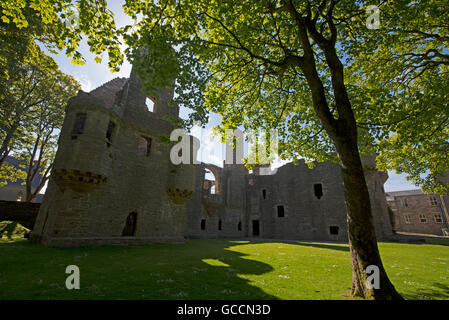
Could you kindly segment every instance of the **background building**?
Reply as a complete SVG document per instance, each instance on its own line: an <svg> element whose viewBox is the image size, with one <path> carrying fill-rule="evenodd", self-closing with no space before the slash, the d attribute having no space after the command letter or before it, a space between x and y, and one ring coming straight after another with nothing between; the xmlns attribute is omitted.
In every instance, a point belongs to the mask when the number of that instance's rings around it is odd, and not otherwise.
<svg viewBox="0 0 449 320"><path fill-rule="evenodd" d="M6 185L0 187L0 200L9 201L24 201L26 197L26 192L25 181L22 179L18 179L15 181L6 180ZM10 156L8 156L5 161L16 168L24 171L28 168L21 168L19 165L21 164L20 160ZM32 191L36 190L38 187L42 178L41 174L36 174L32 182ZM33 202L41 203L44 195L42 194L38 194Z"/></svg>
<svg viewBox="0 0 449 320"><path fill-rule="evenodd" d="M392 214L393 231L397 232L423 234L443 236L449 235L448 230L448 220L447 205L449 197L432 194L426 195L420 190L411 190L407 191L390 192L386 193L388 205Z"/></svg>

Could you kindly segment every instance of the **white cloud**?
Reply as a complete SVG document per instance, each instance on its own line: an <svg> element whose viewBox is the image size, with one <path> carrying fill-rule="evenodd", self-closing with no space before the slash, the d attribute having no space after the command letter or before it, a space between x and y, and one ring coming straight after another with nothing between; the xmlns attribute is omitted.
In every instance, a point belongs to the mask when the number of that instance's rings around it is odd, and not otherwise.
<svg viewBox="0 0 449 320"><path fill-rule="evenodd" d="M90 81L88 76L85 74L77 74L73 76L75 77L75 79L80 82L81 86L81 89L85 92L90 92L93 88L92 82Z"/></svg>

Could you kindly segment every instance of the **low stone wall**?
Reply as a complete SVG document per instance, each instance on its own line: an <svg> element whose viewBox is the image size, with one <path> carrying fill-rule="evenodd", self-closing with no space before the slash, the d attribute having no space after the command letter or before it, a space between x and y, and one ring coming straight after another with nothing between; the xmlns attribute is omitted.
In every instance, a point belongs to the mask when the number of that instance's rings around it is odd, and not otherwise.
<svg viewBox="0 0 449 320"><path fill-rule="evenodd" d="M17 221L25 227L29 229L33 229L35 221L37 217L40 206L40 203L21 202L15 201L0 201L0 221L4 221L6 220L13 221Z"/></svg>

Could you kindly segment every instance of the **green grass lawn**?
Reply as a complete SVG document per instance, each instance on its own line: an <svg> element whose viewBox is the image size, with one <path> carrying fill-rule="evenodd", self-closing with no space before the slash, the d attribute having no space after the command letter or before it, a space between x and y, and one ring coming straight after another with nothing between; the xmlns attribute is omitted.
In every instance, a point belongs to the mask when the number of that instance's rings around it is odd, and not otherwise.
<svg viewBox="0 0 449 320"><path fill-rule="evenodd" d="M73 248L46 248L23 239L1 239L0 244L0 299L346 299L345 294L349 292L351 281L351 262L347 245L329 243L240 241L220 239L206 240L190 240L183 244L159 244L140 246L116 246ZM379 243L385 267L392 281L400 293L407 299L449 299L449 241L440 240L435 244L413 244ZM81 290L66 290L65 285L65 267L72 264L80 268Z"/></svg>

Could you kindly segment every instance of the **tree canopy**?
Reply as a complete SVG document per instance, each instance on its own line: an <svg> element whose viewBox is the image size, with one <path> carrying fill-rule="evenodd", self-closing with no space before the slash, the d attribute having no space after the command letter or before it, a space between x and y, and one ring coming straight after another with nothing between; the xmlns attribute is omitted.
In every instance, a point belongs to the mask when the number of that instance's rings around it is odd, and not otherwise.
<svg viewBox="0 0 449 320"><path fill-rule="evenodd" d="M278 129L280 158L296 159L301 156L311 160L338 160L344 184L353 272L352 294L374 299L394 299L400 297L387 277L378 251L369 196L360 154L378 152L383 167L406 172L416 181L431 189L444 190L435 177L447 170L448 114L446 93L441 92L447 85L447 47L448 18L443 0L424 1L386 0L369 9L363 1L333 0L187 1L171 0L149 1L126 0L123 9L137 23L117 29L104 1L81 0L76 3L80 11L80 26L74 30L64 26L66 1L31 1L13 10L11 4L19 1L8 0L2 8L2 22L18 28L30 27L34 36L61 49L78 61L82 58L75 51L82 33L86 34L93 53L108 51L110 67L115 70L121 62L119 47L122 43L127 46L125 53L134 65L148 95L153 96L157 87L174 87L178 104L194 110L186 126L192 125L193 121L206 121L208 112L215 112L222 116L221 130L242 127L246 129ZM376 265L380 271L380 288L368 288L366 267ZM429 171L429 178L420 178ZM375 21L378 12L380 21Z"/></svg>
<svg viewBox="0 0 449 320"><path fill-rule="evenodd" d="M51 165L56 149L57 131L62 125L65 107L69 98L75 95L80 88L79 83L72 77L61 72L54 60L43 52L36 43L32 35L25 31L16 30L12 31L1 30L0 45L0 56L2 60L0 68L0 183L5 184L7 180L14 181L19 178L26 181L26 201L32 200L44 185L48 178ZM8 156L14 156L22 162L22 171L6 162ZM40 175L41 179L38 183L39 187L33 191L31 187L33 180Z"/></svg>

